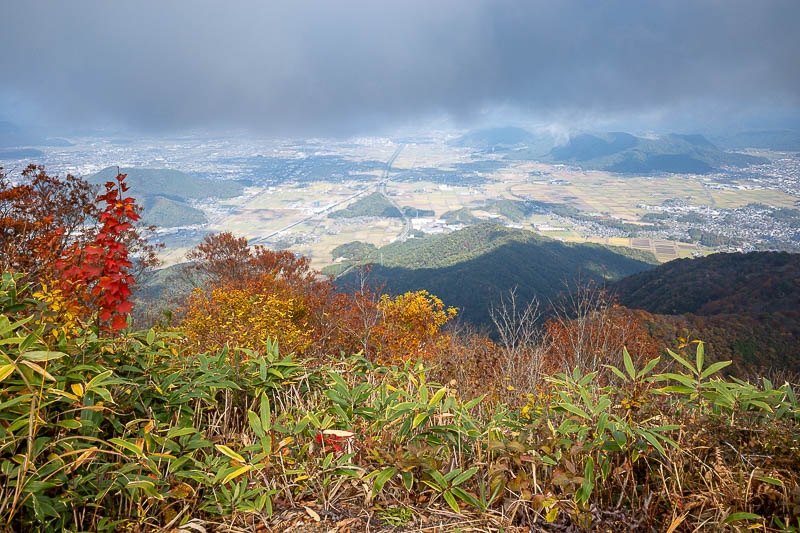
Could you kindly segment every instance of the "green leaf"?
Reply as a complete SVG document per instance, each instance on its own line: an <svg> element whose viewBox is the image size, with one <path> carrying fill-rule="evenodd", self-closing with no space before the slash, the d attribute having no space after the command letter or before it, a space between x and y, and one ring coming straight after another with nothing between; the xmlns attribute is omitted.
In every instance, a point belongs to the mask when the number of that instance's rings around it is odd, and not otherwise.
<svg viewBox="0 0 800 533"><path fill-rule="evenodd" d="M697 381L691 377L681 374L669 373L665 373L659 375L660 380L671 379L679 382L688 387L692 387L697 384Z"/></svg>
<svg viewBox="0 0 800 533"><path fill-rule="evenodd" d="M443 475L439 472L435 470L428 470L427 473L432 477L435 482L439 487L439 490L444 490L448 485L446 480Z"/></svg>
<svg viewBox="0 0 800 533"><path fill-rule="evenodd" d="M687 361L684 358L668 349L667 348L667 353L674 359L680 363L688 369L694 374L700 373Z"/></svg>
<svg viewBox="0 0 800 533"><path fill-rule="evenodd" d="M404 471L400 473L403 483L403 484L407 491L411 491L413 485L414 477L412 472L408 471Z"/></svg>
<svg viewBox="0 0 800 533"><path fill-rule="evenodd" d="M751 400L749 403L758 407L765 411L771 412L772 414L773 410L769 405L762 401L758 400Z"/></svg>
<svg viewBox="0 0 800 533"><path fill-rule="evenodd" d="M134 453L138 458L143 456L142 450L139 446L134 443L129 442L119 438L110 438L109 442Z"/></svg>
<svg viewBox="0 0 800 533"><path fill-rule="evenodd" d="M662 455L666 455L664 448L655 436L649 432L645 430L635 430L639 434L659 451Z"/></svg>
<svg viewBox="0 0 800 533"><path fill-rule="evenodd" d="M247 461L244 458L229 447L225 445L215 445L216 449L228 457L237 461L244 463Z"/></svg>
<svg viewBox="0 0 800 533"><path fill-rule="evenodd" d="M727 524L738 521L747 520L758 520L763 518L760 515L752 513L746 512L737 512L729 515L723 522L723 524Z"/></svg>
<svg viewBox="0 0 800 533"><path fill-rule="evenodd" d="M452 510L457 513L460 513L460 509L458 504L452 492L446 490L443 494L444 498Z"/></svg>
<svg viewBox="0 0 800 533"><path fill-rule="evenodd" d="M640 371L637 376L638 378L642 378L650 373L660 361L660 357L656 357L648 362L643 370Z"/></svg>
<svg viewBox="0 0 800 533"><path fill-rule="evenodd" d="M66 354L62 352L54 351L46 351L32 351L26 352L21 354L21 357L31 361L47 361L57 359L66 356Z"/></svg>
<svg viewBox="0 0 800 533"><path fill-rule="evenodd" d="M623 360L625 368L629 375L632 380L636 378L636 374L634 366L631 357L629 353L625 347L623 347Z"/></svg>
<svg viewBox="0 0 800 533"><path fill-rule="evenodd" d="M706 370L704 370L700 376L700 379L704 379L708 377L722 369L732 364L732 361L722 361L711 364Z"/></svg>
<svg viewBox="0 0 800 533"><path fill-rule="evenodd" d="M390 467L381 471L376 475L373 483L372 492L373 497L379 494L386 482L390 479L397 473L397 468Z"/></svg>
<svg viewBox="0 0 800 533"><path fill-rule="evenodd" d="M584 471L584 478L589 482L593 483L594 479L594 461L590 455L587 460Z"/></svg>
<svg viewBox="0 0 800 533"><path fill-rule="evenodd" d="M483 401L483 400L486 396L486 394L484 394L479 397L471 400L464 404L464 409L466 410L470 410L481 402Z"/></svg>
<svg viewBox="0 0 800 533"><path fill-rule="evenodd" d="M472 506L485 511L485 507L472 495L465 491L459 487L455 487L451 489L452 493L460 499L465 502Z"/></svg>
<svg viewBox="0 0 800 533"><path fill-rule="evenodd" d="M429 416L427 412L421 412L423 413L418 413L414 418L412 424L412 428L415 428L421 424L426 420L430 417Z"/></svg>
<svg viewBox="0 0 800 533"><path fill-rule="evenodd" d="M93 378L92 378L86 386L86 391L90 391L95 387L99 385L109 376L114 372L110 369L98 374Z"/></svg>
<svg viewBox="0 0 800 533"><path fill-rule="evenodd" d="M245 473L252 469L252 465L248 464L238 468L232 472L225 476L225 477L222 481L223 486L228 483L228 482Z"/></svg>
<svg viewBox="0 0 800 533"><path fill-rule="evenodd" d="M5 325L0 326L0 336L5 335L5 334L18 328L30 321L35 317L29 316L13 323L9 323L7 317L5 321ZM7 308L4 312L10 312Z"/></svg>
<svg viewBox="0 0 800 533"><path fill-rule="evenodd" d="M451 486L454 487L460 484L469 479L477 473L478 469L477 467L473 467L463 472L454 478L451 483Z"/></svg>
<svg viewBox="0 0 800 533"><path fill-rule="evenodd" d="M333 389L329 389L324 392L324 395L335 403L343 407L350 407L350 402L342 397L337 391Z"/></svg>
<svg viewBox="0 0 800 533"><path fill-rule="evenodd" d="M176 427L169 430L167 434L167 438L171 439L172 438L179 437L194 433L198 433L196 429L192 427Z"/></svg>
<svg viewBox="0 0 800 533"><path fill-rule="evenodd" d="M704 347L703 342L698 342L696 352L696 358L697 372L701 372L703 368L704 360Z"/></svg>
<svg viewBox="0 0 800 533"><path fill-rule="evenodd" d="M251 427L256 434L260 437L264 437L265 435L261 422L257 414L251 410L248 410L247 416Z"/></svg>
<svg viewBox="0 0 800 533"><path fill-rule="evenodd" d="M442 388L438 390L430 400L428 403L429 406L434 406L438 404L439 403L446 392L447 388L443 387Z"/></svg>
<svg viewBox="0 0 800 533"><path fill-rule="evenodd" d="M629 381L627 377L618 369L615 367L611 365L602 365L604 366L610 370L617 376L626 383Z"/></svg>
<svg viewBox="0 0 800 533"><path fill-rule="evenodd" d="M570 403L563 402L556 405L587 420L591 420L591 416L580 408Z"/></svg>
<svg viewBox="0 0 800 533"><path fill-rule="evenodd" d="M0 382L1 382L6 378L14 371L15 367L13 364L8 364L1 367L0 368Z"/></svg>
<svg viewBox="0 0 800 533"><path fill-rule="evenodd" d="M332 372L327 373L331 379L338 385L344 389L346 391L350 390L349 389L344 379L336 373Z"/></svg>

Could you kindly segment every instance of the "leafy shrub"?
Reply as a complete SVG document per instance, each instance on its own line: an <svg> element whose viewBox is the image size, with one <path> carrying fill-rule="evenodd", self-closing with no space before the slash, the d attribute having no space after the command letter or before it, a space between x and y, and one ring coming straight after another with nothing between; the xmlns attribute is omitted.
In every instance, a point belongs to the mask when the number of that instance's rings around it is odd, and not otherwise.
<svg viewBox="0 0 800 533"><path fill-rule="evenodd" d="M126 331L104 338L96 328L82 328L74 337L58 332L59 325L40 322L47 304L29 297L29 288L5 273L0 292L0 525L11 530L97 531L170 529L196 519L219 520L252 530L277 519L277 512L314 504L326 511L354 503L376 509L386 524L416 521L418 516L394 511L403 507L445 509L455 517L470 514L492 527L516 525L636 530L756 527L789 531L800 517L798 431L800 408L792 386L721 379L725 363L706 364L701 343L692 360L671 352L667 366L655 357L638 368L625 350L621 365L587 373L577 370L552 376L518 408L488 403L486 397L459 398L454 382L443 385L429 379L436 369L414 360L383 366L356 354L321 364L278 354L277 342L265 341L258 351L223 346L205 352L188 348L182 331Z"/></svg>

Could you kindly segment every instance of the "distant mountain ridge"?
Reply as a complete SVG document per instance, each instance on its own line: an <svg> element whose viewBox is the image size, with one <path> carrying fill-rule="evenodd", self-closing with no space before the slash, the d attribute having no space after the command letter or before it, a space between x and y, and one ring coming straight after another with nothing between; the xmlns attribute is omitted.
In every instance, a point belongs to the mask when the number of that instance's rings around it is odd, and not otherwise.
<svg viewBox="0 0 800 533"><path fill-rule="evenodd" d="M554 135L546 133L532 133L519 127L478 129L450 142L452 145L469 147L484 151L504 153L506 158L520 160L538 160L546 162L570 164L588 169L604 170L617 173L651 174L656 173L682 173L707 174L721 167L743 167L748 165L766 163L766 159L752 155L729 152L722 150L703 135L674 133L655 137L639 137L623 132L611 132L596 134L583 133L571 136L566 143L558 143ZM783 132L777 139L786 142L795 142L794 138Z"/></svg>
<svg viewBox="0 0 800 533"><path fill-rule="evenodd" d="M691 135L671 134L652 139L639 137L620 132L613 132L601 135L582 134L571 138L567 144L554 148L549 155L551 161L578 165L587 168L623 173L656 173L660 172L705 174L723 166L741 167L753 164L765 163L766 159L749 155L722 151L702 135Z"/></svg>

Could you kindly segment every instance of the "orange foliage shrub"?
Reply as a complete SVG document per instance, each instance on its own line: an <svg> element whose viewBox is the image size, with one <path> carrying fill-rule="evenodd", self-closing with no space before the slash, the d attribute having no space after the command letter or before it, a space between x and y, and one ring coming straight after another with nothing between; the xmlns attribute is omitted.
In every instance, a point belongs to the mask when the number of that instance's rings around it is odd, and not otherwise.
<svg viewBox="0 0 800 533"><path fill-rule="evenodd" d="M613 305L598 310L585 316L570 320L562 318L549 320L544 326L550 342L547 357L547 369L551 372L569 371L577 366L588 371L600 370L603 364L621 366L622 359L621 355L623 347L627 348L635 362L646 361L659 355L660 343L651 336L637 315L623 307Z"/></svg>
<svg viewBox="0 0 800 533"><path fill-rule="evenodd" d="M330 279L319 277L309 266L308 260L286 251L275 252L260 246L248 247L246 239L225 234L211 235L187 256L196 262L190 268L208 282L208 288L197 289L187 300L181 311L188 340L199 350L213 349L225 345L257 349L264 346L267 338L276 339L285 349L318 358L337 357L341 351L352 353L360 352L370 359L388 362L427 357L448 347L449 336L441 331L442 326L456 315L455 308L446 308L442 301L425 291L412 292L393 298L379 294L365 284L357 291L345 293L335 291Z"/></svg>
<svg viewBox="0 0 800 533"><path fill-rule="evenodd" d="M490 402L499 399L506 385L502 370L502 349L487 336L473 331L456 331L450 333L450 342L446 349L433 356L434 376L438 382L447 383L458 391L460 397L470 399L485 394Z"/></svg>

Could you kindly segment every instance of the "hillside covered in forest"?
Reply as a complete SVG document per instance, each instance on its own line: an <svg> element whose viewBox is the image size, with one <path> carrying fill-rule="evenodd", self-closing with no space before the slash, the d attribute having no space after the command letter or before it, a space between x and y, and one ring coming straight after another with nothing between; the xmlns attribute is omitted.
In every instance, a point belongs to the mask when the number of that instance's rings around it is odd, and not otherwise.
<svg viewBox="0 0 800 533"><path fill-rule="evenodd" d="M650 270L631 275L608 286L620 304L632 309L641 309L651 314L648 319L653 334L669 344L680 336L706 340L710 354L756 367L786 368L796 371L800 366L800 255L783 252L752 252L748 253L718 253L702 258L674 260Z"/></svg>
<svg viewBox="0 0 800 533"><path fill-rule="evenodd" d="M210 198L230 198L242 195L243 185L236 181L219 181L195 176L177 170L167 169L132 168L120 168L120 172L127 175L127 182L133 195L144 209L142 217L146 223L164 227L171 227L206 223L208 219L202 210L192 205L192 201ZM86 177L89 183L101 185L117 176L117 167L108 167Z"/></svg>
<svg viewBox="0 0 800 533"><path fill-rule="evenodd" d="M361 263L373 263L369 275L369 282L395 294L424 288L460 310L461 319L480 324L489 324L489 310L503 295L516 288L518 296L525 302L535 298L544 304L578 282L614 280L652 268L655 261L651 256L621 248L611 248L599 245L565 243L541 236L529 231L509 228L495 223L481 223L452 233L393 243L371 252ZM359 271L351 270L337 281L343 287L353 286L359 281Z"/></svg>

